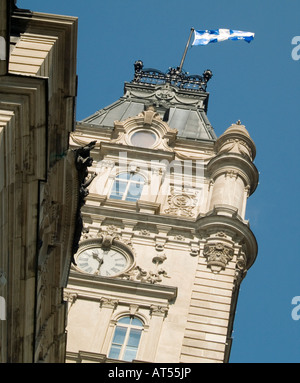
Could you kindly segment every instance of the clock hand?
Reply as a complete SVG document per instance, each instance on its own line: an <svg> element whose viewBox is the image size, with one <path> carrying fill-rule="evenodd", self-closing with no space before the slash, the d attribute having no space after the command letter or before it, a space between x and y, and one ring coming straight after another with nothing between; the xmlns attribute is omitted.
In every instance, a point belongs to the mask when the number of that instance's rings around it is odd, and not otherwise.
<svg viewBox="0 0 300 383"><path fill-rule="evenodd" d="M100 262L104 263L103 262L103 258L104 257L100 258L97 253L92 253L92 257Z"/></svg>
<svg viewBox="0 0 300 383"><path fill-rule="evenodd" d="M99 259L98 257L99 263L99 264L97 268L97 272L99 273L101 265L103 264L103 259Z"/></svg>
<svg viewBox="0 0 300 383"><path fill-rule="evenodd" d="M93 252L92 253L92 257L99 262L96 272L97 273L99 273L101 265L102 265L104 261L103 259L104 255L103 254L102 258L99 257L97 253Z"/></svg>

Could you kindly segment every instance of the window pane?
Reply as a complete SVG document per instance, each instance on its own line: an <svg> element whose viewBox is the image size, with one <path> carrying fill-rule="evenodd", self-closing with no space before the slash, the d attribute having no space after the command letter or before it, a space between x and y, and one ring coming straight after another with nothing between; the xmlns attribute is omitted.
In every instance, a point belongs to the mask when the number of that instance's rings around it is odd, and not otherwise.
<svg viewBox="0 0 300 383"><path fill-rule="evenodd" d="M153 132L144 130L142 130L133 134L131 138L131 143L135 146L145 148L149 148L155 144L156 140L156 136Z"/></svg>
<svg viewBox="0 0 300 383"><path fill-rule="evenodd" d="M131 317L128 316L124 317L120 319L119 319L118 323L130 324L130 318Z"/></svg>
<svg viewBox="0 0 300 383"><path fill-rule="evenodd" d="M137 353L137 349L133 348L126 348L125 353L124 351L124 355L122 359L125 361L129 361L130 362L135 358Z"/></svg>
<svg viewBox="0 0 300 383"><path fill-rule="evenodd" d="M115 329L115 332L113 340L113 344L120 344L122 345L124 341L127 329L125 327L121 327L117 326Z"/></svg>
<svg viewBox="0 0 300 383"><path fill-rule="evenodd" d="M111 190L110 198L117 199L122 199L123 196L126 188L127 184L126 182L116 180L113 185L112 192Z"/></svg>
<svg viewBox="0 0 300 383"><path fill-rule="evenodd" d="M130 331L129 338L127 344L127 346L132 347L138 348L139 343L141 335L141 330L137 329L131 329Z"/></svg>
<svg viewBox="0 0 300 383"><path fill-rule="evenodd" d="M142 321L140 319L133 317L135 318L132 318L131 324L133 325L142 327L143 325Z"/></svg>
<svg viewBox="0 0 300 383"><path fill-rule="evenodd" d="M109 358L118 359L119 357L120 352L121 348L121 346L113 345L112 346L108 356Z"/></svg>
<svg viewBox="0 0 300 383"><path fill-rule="evenodd" d="M141 174L137 173L136 173L132 175L131 180L139 182L144 183L144 178Z"/></svg>
<svg viewBox="0 0 300 383"><path fill-rule="evenodd" d="M135 201L139 199L141 195L143 187L143 184L130 183L130 185L127 193L126 200L129 201Z"/></svg>

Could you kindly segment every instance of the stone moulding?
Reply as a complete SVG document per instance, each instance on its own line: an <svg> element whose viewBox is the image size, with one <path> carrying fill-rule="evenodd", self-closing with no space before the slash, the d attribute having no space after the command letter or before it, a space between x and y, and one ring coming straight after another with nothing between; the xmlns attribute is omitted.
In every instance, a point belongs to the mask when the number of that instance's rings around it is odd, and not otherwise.
<svg viewBox="0 0 300 383"><path fill-rule="evenodd" d="M114 291L114 296L121 297L127 294L142 297L146 299L153 298L166 300L170 302L177 297L177 287L158 284L145 283L138 281L133 281L117 278L102 277L91 275L85 275L74 272L71 271L69 279L69 286L66 291L72 291L72 286L75 285L80 286L80 290L77 290L78 298L85 299L93 299L98 300L100 294L102 298L104 291L110 292Z"/></svg>

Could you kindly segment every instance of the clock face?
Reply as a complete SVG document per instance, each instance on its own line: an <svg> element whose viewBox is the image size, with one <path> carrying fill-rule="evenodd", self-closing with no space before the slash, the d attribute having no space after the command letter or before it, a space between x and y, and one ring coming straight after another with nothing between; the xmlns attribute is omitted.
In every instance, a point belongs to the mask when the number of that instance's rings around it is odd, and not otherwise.
<svg viewBox="0 0 300 383"><path fill-rule="evenodd" d="M104 249L100 247L90 247L92 248L85 249L80 252L76 259L77 267L82 271L87 273L92 274L110 277L119 274L125 270L126 270L129 264L128 259L126 255L112 248L108 249Z"/></svg>

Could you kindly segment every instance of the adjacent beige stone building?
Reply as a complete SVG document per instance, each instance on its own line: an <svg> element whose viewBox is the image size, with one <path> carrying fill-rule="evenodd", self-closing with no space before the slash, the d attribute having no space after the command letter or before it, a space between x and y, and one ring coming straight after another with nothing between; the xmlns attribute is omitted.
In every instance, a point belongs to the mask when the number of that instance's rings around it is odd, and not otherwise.
<svg viewBox="0 0 300 383"><path fill-rule="evenodd" d="M80 199L79 174L76 164L77 153L69 149L69 134L74 128L74 110L76 91L77 18L37 13L17 8L14 1L0 0L0 35L1 39L0 76L0 295L1 299L0 338L0 363L64 362L66 345L66 304L63 298L63 290L67 282L71 260L76 247L75 237Z"/></svg>
<svg viewBox="0 0 300 383"><path fill-rule="evenodd" d="M245 127L239 120L226 129L218 139L206 115L208 102L207 83L213 74L207 70L200 76L190 76L174 68L165 73L144 68L142 61L136 61L133 81L125 83L124 95L114 103L77 123L75 132L71 134L71 147L82 147L91 143L93 162L90 171L89 193L82 211L84 228L64 297L69 302L68 319L67 362L170 362L228 362L230 353L232 328L240 283L255 260L257 253L257 243L245 217L247 198L257 189L258 173L253 161L255 157L255 145Z"/></svg>

